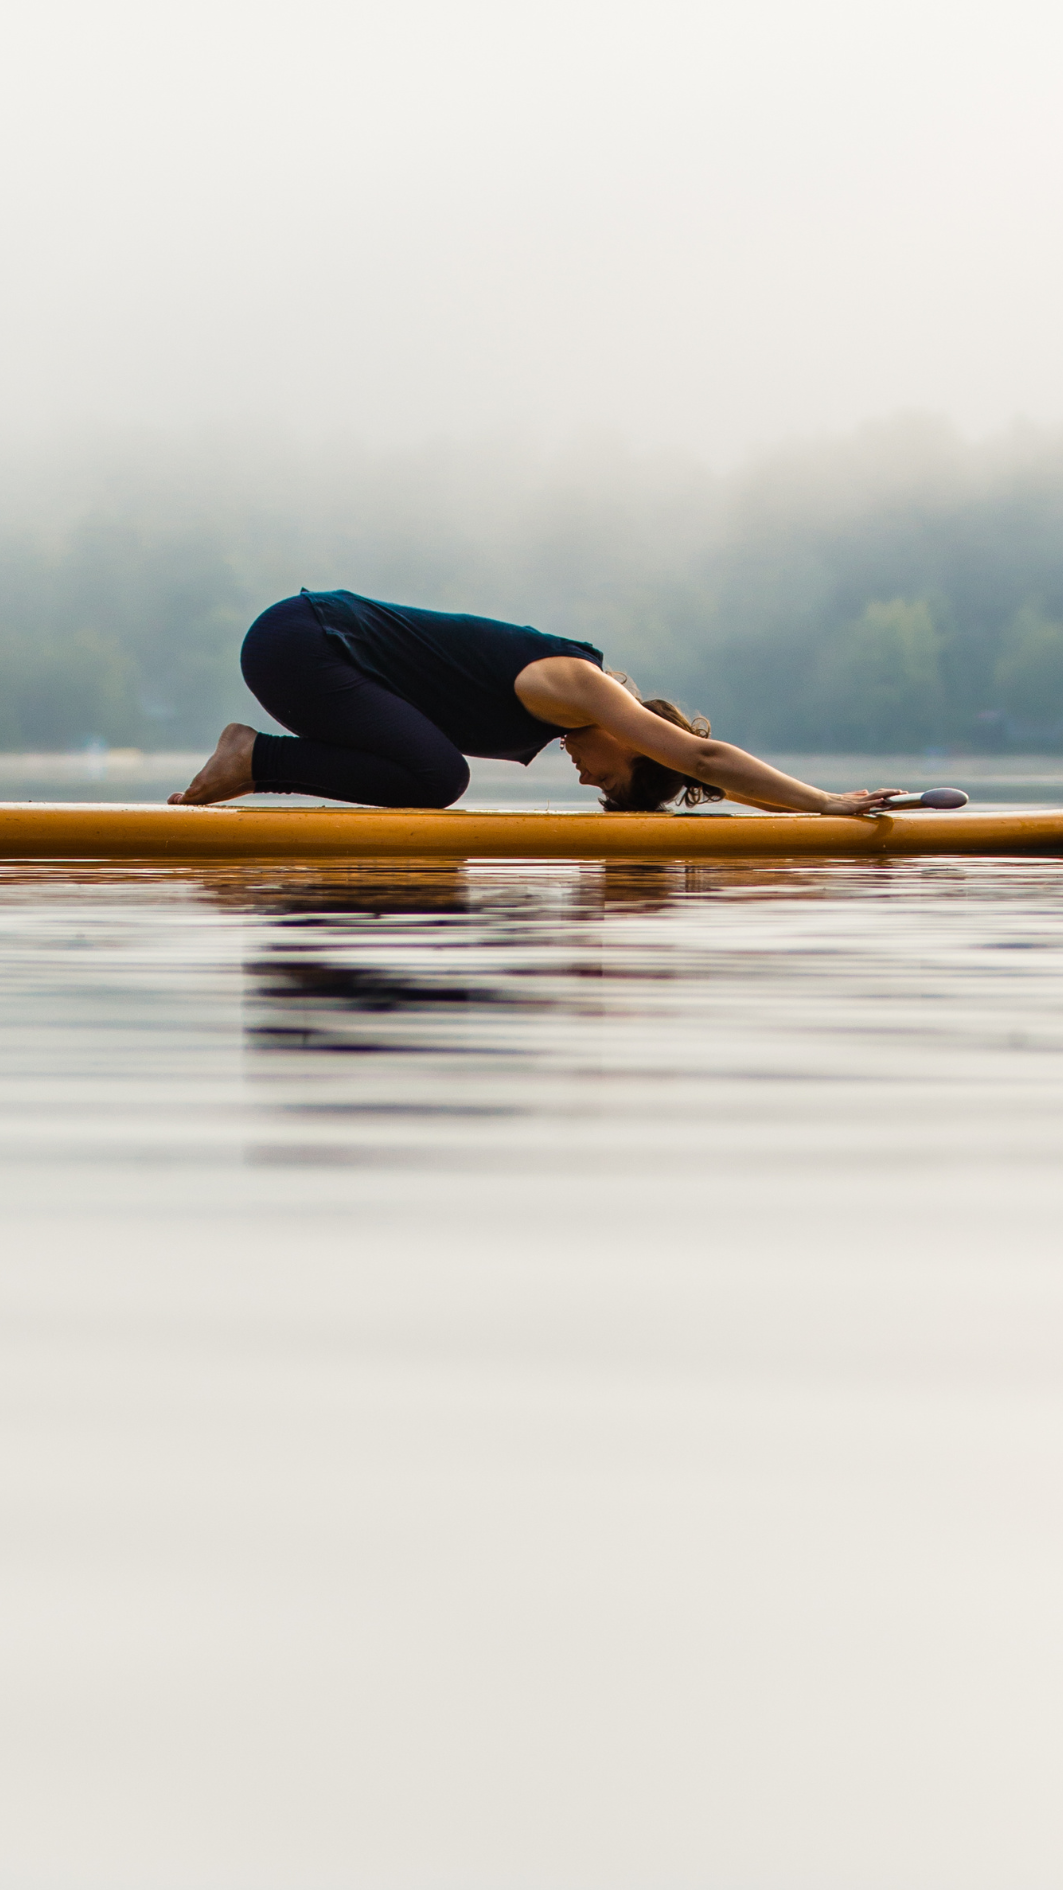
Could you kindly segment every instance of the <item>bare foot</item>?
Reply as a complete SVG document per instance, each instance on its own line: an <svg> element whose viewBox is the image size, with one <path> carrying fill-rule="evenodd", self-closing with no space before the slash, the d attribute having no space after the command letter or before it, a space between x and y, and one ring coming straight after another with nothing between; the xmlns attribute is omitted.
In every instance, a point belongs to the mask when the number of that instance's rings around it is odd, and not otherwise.
<svg viewBox="0 0 1063 1890"><path fill-rule="evenodd" d="M253 791L255 785L251 770L251 759L257 731L245 725L231 723L223 730L214 753L195 777L186 790L168 796L168 804L207 804L233 798Z"/></svg>

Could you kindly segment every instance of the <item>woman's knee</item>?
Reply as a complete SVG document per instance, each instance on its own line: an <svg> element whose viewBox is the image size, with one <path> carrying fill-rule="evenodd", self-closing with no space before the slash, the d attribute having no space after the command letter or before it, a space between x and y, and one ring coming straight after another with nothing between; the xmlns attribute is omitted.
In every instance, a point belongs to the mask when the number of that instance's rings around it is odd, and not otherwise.
<svg viewBox="0 0 1063 1890"><path fill-rule="evenodd" d="M458 801L468 788L470 780L470 771L465 757L455 752L453 757L437 764L423 778L424 793L426 797L422 804L428 807L445 808Z"/></svg>

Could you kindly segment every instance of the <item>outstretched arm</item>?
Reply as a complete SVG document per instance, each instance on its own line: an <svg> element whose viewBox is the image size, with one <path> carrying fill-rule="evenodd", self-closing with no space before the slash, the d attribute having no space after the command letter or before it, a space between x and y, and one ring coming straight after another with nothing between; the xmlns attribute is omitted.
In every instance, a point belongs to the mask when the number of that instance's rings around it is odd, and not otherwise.
<svg viewBox="0 0 1063 1890"><path fill-rule="evenodd" d="M722 788L728 799L768 811L790 811L838 815L865 813L883 805L895 789L870 791L863 789L841 795L831 794L788 775L734 745L709 739L685 737L700 749L696 767L683 769L698 780Z"/></svg>
<svg viewBox="0 0 1063 1890"><path fill-rule="evenodd" d="M528 665L515 680L515 692L532 715L566 729L597 725L639 754L643 754L702 783L721 788L731 800L768 809L829 814L857 814L880 807L895 788L833 795L789 776L731 744L689 734L642 707L622 685L587 662L575 658L552 657Z"/></svg>

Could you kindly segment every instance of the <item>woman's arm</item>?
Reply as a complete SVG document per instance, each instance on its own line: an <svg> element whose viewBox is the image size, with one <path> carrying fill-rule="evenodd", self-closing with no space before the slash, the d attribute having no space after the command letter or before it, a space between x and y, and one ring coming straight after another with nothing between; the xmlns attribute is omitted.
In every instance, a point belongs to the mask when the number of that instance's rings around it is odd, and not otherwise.
<svg viewBox="0 0 1063 1890"><path fill-rule="evenodd" d="M880 806L895 789L834 795L794 779L731 744L692 735L646 710L622 685L587 662L575 658L552 657L530 664L519 674L513 687L530 714L567 729L597 725L633 750L708 785L719 786L730 799L769 809L830 814L860 814Z"/></svg>

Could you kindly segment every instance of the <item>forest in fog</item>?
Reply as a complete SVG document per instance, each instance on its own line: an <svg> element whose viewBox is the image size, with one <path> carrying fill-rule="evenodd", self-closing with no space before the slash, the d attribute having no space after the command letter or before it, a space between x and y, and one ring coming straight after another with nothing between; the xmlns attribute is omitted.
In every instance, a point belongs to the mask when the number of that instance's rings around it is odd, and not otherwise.
<svg viewBox="0 0 1063 1890"><path fill-rule="evenodd" d="M503 618L594 641L648 693L667 693L710 717L718 736L770 750L1063 748L1063 436L1023 428L974 446L934 420L911 418L866 427L844 440L791 448L725 477L680 454L638 455L603 437L551 455L515 438L379 453L344 439L312 445L271 435L86 437L9 453L0 468L0 749L66 749L94 741L150 749L203 748L232 717L268 724L240 683L237 651L249 621L269 603L306 585Z"/></svg>

